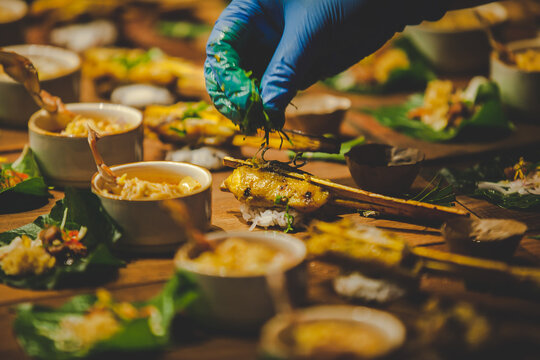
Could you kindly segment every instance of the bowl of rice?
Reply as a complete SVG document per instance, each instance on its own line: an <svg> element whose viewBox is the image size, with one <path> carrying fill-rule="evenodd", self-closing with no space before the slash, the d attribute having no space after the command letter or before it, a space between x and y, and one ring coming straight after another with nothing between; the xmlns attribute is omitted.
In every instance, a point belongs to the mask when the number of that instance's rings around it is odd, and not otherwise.
<svg viewBox="0 0 540 360"><path fill-rule="evenodd" d="M118 249L124 252L135 253L164 253L173 251L186 241L186 229L174 219L172 214L163 206L162 202L172 200L181 202L189 211L191 218L192 225L200 231L207 231L211 222L211 193L212 177L209 171L201 167L186 163L163 161L147 161L111 166L111 170L116 174L118 187L110 189L98 172L92 177L91 190L99 197L105 210L123 230L123 236L117 243Z"/></svg>
<svg viewBox="0 0 540 360"><path fill-rule="evenodd" d="M61 98L66 103L73 103L79 101L81 58L74 52L56 47L44 45L27 45L15 45L2 48L2 50L16 53L29 59L36 68L42 89ZM36 104L23 85L15 81L6 74L0 65L0 125L26 129L29 117L40 109Z"/></svg>
<svg viewBox="0 0 540 360"><path fill-rule="evenodd" d="M275 314L273 297L267 282L269 277L274 275L279 285L286 289L291 300L299 303L305 295L305 264L306 248L303 241L284 233L272 231L238 231L236 232L221 232L207 234L207 239L214 246L204 251L192 252L195 246L191 243L187 243L179 249L175 257L175 266L178 272L192 279L198 285L200 297L190 310L194 318L204 326L224 330L242 332L258 329L263 323Z"/></svg>
<svg viewBox="0 0 540 360"><path fill-rule="evenodd" d="M90 122L95 129L103 136L97 146L106 163L110 165L141 161L143 156L143 137L142 116L141 112L133 108L121 105L100 103L75 103L66 105L66 108L76 114L75 118L66 125L60 124L46 110L41 110L33 114L29 122L29 142L42 173L50 184L61 186L90 187L91 178L97 169L88 144L85 122Z"/></svg>

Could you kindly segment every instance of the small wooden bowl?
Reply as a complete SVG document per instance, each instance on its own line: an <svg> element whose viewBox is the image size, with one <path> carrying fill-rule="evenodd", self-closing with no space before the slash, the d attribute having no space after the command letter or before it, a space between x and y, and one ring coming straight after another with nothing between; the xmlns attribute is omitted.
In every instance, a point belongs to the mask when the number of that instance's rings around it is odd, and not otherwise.
<svg viewBox="0 0 540 360"><path fill-rule="evenodd" d="M327 94L313 94L300 96L292 100L291 104L286 110L286 123L285 128L302 131L302 132L315 135L334 134L339 134L340 127L346 113L351 106L351 102L348 98L335 96Z"/></svg>
<svg viewBox="0 0 540 360"><path fill-rule="evenodd" d="M452 252L472 256L502 260L507 260L512 257L528 227L523 223L518 221L505 219L482 219L456 218L448 221L443 225L441 230L445 240Z"/></svg>
<svg viewBox="0 0 540 360"><path fill-rule="evenodd" d="M424 153L417 149L407 148L399 148L381 144L366 144L353 147L350 151L345 154L345 157L350 173L359 188L376 193L389 194L400 194L408 190L419 173L424 157Z"/></svg>

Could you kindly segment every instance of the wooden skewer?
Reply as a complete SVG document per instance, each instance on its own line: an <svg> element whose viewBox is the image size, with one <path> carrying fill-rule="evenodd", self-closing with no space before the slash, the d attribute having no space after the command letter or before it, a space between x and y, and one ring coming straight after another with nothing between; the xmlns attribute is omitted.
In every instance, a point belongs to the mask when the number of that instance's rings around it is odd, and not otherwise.
<svg viewBox="0 0 540 360"><path fill-rule="evenodd" d="M369 192L361 189L335 183L329 180L324 180L309 174L283 170L280 174L293 178L310 182L329 190L336 198L341 199L350 199L370 204L372 210L375 210L385 214L417 218L421 220L445 220L451 217L462 216L469 216L468 212L459 209L420 202L412 200L406 200ZM242 166L253 166L252 162L229 157L225 157L223 161L224 165L230 167L234 168ZM346 200L341 203L348 204Z"/></svg>

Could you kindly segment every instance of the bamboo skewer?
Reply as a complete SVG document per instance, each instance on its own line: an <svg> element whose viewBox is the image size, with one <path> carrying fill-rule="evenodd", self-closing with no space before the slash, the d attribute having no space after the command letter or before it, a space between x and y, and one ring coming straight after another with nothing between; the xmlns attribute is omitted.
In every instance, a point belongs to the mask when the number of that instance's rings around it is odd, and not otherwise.
<svg viewBox="0 0 540 360"><path fill-rule="evenodd" d="M410 251L418 257L424 260L424 265L426 268L438 271L447 271L454 272L457 270L464 270L466 271L471 269L497 273L511 276L511 277L520 281L531 281L540 285L540 269L512 266L500 261L484 259L449 253L421 247L414 247Z"/></svg>
<svg viewBox="0 0 540 360"><path fill-rule="evenodd" d="M414 218L418 218L422 220L444 220L451 217L462 216L470 216L467 212L459 209L430 204L412 200L406 200L369 192L364 190L335 183L329 180L321 179L309 174L283 170L281 174L288 177L311 182L328 190L337 198L340 203L346 206L351 204L350 200L355 200L367 204L371 210L378 211L385 214ZM223 161L224 165L230 167L234 168L242 166L253 166L252 162L229 157L225 157Z"/></svg>

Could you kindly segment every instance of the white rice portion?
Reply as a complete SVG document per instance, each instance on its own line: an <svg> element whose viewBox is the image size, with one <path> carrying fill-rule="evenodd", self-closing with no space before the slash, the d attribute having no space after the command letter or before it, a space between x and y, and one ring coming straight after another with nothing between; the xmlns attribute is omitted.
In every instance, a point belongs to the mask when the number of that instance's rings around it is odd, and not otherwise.
<svg viewBox="0 0 540 360"><path fill-rule="evenodd" d="M340 276L333 280L333 285L334 289L338 294L348 298L362 300L368 302L374 302L383 303L397 299L405 295L406 291L395 283L380 279L369 278L357 272L354 272L346 276Z"/></svg>
<svg viewBox="0 0 540 360"><path fill-rule="evenodd" d="M260 207L253 207L243 203L240 206L240 210L245 221L252 224L249 229L251 232L256 226L264 228L273 227L278 227L283 229L287 229L287 223L286 212L284 209L280 209ZM295 228L303 223L303 215L294 209L289 209L289 213L293 218L292 226Z"/></svg>
<svg viewBox="0 0 540 360"><path fill-rule="evenodd" d="M172 150L168 152L165 159L171 161L186 162L204 167L210 170L219 170L224 168L223 161L224 157L229 156L229 155L226 151L212 147L204 146L197 149L193 149L188 146L183 147L183 148Z"/></svg>

